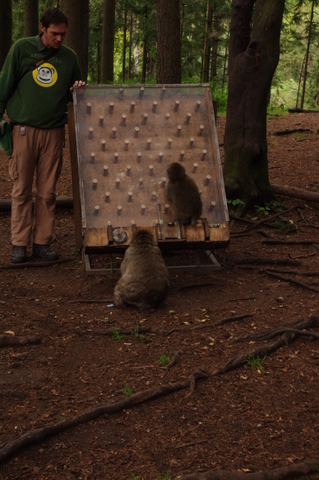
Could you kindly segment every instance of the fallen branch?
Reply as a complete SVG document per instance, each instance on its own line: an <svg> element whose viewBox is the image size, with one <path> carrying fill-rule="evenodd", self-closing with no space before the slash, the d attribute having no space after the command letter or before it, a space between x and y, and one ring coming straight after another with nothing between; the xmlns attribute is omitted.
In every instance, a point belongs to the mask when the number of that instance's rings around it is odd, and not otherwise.
<svg viewBox="0 0 319 480"><path fill-rule="evenodd" d="M0 265L0 270L3 269L15 269L28 268L32 268L45 267L57 264L61 264L76 260L74 259L76 258L67 257L69 258L64 258L53 261L33 261L16 264L6 264Z"/></svg>
<svg viewBox="0 0 319 480"><path fill-rule="evenodd" d="M277 273L275 273L272 271L265 269L264 272L271 276L272 276L281 280L287 282L294 284L295 284L309 290L319 293L319 289L310 285L304 283L300 281L294 279L290 277L286 277Z"/></svg>
<svg viewBox="0 0 319 480"><path fill-rule="evenodd" d="M239 235L245 233L254 228L258 227L258 226L267 222L272 222L272 220L279 216L281 216L284 212L285 214L297 208L299 208L300 207L296 205L288 209L283 212L279 212L275 214L270 217L265 218L259 221L254 223L254 224L247 227L246 228L246 229L241 232L235 235Z"/></svg>
<svg viewBox="0 0 319 480"><path fill-rule="evenodd" d="M223 470L212 470L205 472L201 472L182 475L178 480L290 480L314 473L318 473L319 459L313 461L303 462L301 463L273 469L263 472L248 473L227 471Z"/></svg>
<svg viewBox="0 0 319 480"><path fill-rule="evenodd" d="M15 439L8 442L1 447L0 452L0 462L5 460L18 450L34 443L37 443L48 437L72 428L83 423L91 421L104 414L111 415L132 407L141 403L155 399L159 397L168 395L183 389L190 388L192 393L195 388L196 380L207 378L207 374L201 370L197 370L190 374L188 378L183 381L177 382L171 384L161 385L133 394L128 397L122 398L113 403L103 403L87 409L85 411L66 420L32 430Z"/></svg>
<svg viewBox="0 0 319 480"><path fill-rule="evenodd" d="M287 129L273 132L273 135L279 136L291 134L296 133L311 133L313 132L309 129L299 128L295 128L297 129Z"/></svg>
<svg viewBox="0 0 319 480"><path fill-rule="evenodd" d="M305 245L318 244L319 242L319 240L318 239L310 240L287 240L269 239L264 239L266 240L261 240L261 244L280 245Z"/></svg>
<svg viewBox="0 0 319 480"><path fill-rule="evenodd" d="M227 261L236 264L234 265L256 264L267 265L265 264L275 265L296 266L300 266L301 262L291 259L275 259L259 258L253 257L255 258L235 259L227 258Z"/></svg>
<svg viewBox="0 0 319 480"><path fill-rule="evenodd" d="M18 346L32 344L37 344L41 342L41 337L40 337L36 335L14 336L16 335L2 334L4 335L0 335L0 347L13 346Z"/></svg>
<svg viewBox="0 0 319 480"><path fill-rule="evenodd" d="M274 193L282 195L289 196L296 198L315 202L319 202L319 194L315 192L305 190L294 187L290 187L287 185L280 185L272 184L271 186L274 192Z"/></svg>

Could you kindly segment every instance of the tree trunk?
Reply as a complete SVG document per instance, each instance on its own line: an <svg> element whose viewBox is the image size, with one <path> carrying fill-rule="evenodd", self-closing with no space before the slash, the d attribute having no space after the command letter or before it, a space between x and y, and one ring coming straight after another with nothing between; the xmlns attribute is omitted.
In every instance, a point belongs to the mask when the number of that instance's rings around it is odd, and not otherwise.
<svg viewBox="0 0 319 480"><path fill-rule="evenodd" d="M224 172L225 187L228 198L241 198L247 206L257 202L262 203L271 199L274 195L269 182L268 171L266 124L268 94L273 76L279 60L279 43L283 12L285 0L233 0L232 7L229 54L229 69L228 96L224 145L225 149Z"/></svg>
<svg viewBox="0 0 319 480"><path fill-rule="evenodd" d="M127 38L126 40L127 34L127 9L125 5L124 8L124 18L123 23L124 21L123 28L123 46L122 65L122 78L123 84L125 81L126 61L126 50Z"/></svg>
<svg viewBox="0 0 319 480"><path fill-rule="evenodd" d="M181 49L180 26L180 4L179 0L158 0L157 5L157 84L181 84Z"/></svg>
<svg viewBox="0 0 319 480"><path fill-rule="evenodd" d="M103 11L103 21L102 44L102 59L101 78L102 84L112 83L114 79L114 46L115 24L115 0L104 0Z"/></svg>
<svg viewBox="0 0 319 480"><path fill-rule="evenodd" d="M206 20L205 25L204 49L203 56L202 83L208 83L209 79L209 72L210 56L211 46L212 24L212 15L211 0L207 0Z"/></svg>
<svg viewBox="0 0 319 480"><path fill-rule="evenodd" d="M37 35L39 33L38 10L38 0L25 0L24 4L25 18L25 37L29 37Z"/></svg>
<svg viewBox="0 0 319 480"><path fill-rule="evenodd" d="M307 75L308 71L309 53L311 40L313 24L314 9L315 5L315 0L312 0L311 14L310 19L308 36L307 41L307 46L305 60L304 76L303 80L303 84L301 100L301 104L300 107L302 111L304 104L304 103Z"/></svg>
<svg viewBox="0 0 319 480"><path fill-rule="evenodd" d="M147 33L145 33L144 37L143 48L142 66L141 83L145 83L146 79L146 74L147 54L147 47L148 49L147 42ZM145 25L147 25L147 22L148 8L146 4L145 9ZM145 31L146 32L147 31L147 27Z"/></svg>
<svg viewBox="0 0 319 480"><path fill-rule="evenodd" d="M0 71L1 71L5 60L8 53L11 47L12 43L12 4L11 0L7 0L1 3L0 28Z"/></svg>
<svg viewBox="0 0 319 480"><path fill-rule="evenodd" d="M212 44L211 59L210 80L212 81L214 80L217 74L217 66L218 48L220 31L220 27L221 15L218 9L218 7L215 2L215 7L213 13L213 21Z"/></svg>
<svg viewBox="0 0 319 480"><path fill-rule="evenodd" d="M65 44L74 50L78 56L83 80L86 80L88 72L88 45L89 23L89 0L61 0L61 8L62 10L68 18L68 24L67 35L65 39Z"/></svg>

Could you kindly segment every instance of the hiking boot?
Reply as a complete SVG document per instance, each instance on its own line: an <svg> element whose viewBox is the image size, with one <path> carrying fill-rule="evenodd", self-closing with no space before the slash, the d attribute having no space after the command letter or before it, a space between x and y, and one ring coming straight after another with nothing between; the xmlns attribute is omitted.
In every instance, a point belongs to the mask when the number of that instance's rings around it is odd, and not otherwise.
<svg viewBox="0 0 319 480"><path fill-rule="evenodd" d="M11 262L14 263L22 263L26 262L26 247L24 246L17 246L13 245L12 247Z"/></svg>
<svg viewBox="0 0 319 480"><path fill-rule="evenodd" d="M55 251L51 250L51 249L50 245L33 244L32 256L40 258L45 261L51 261L58 260L58 255Z"/></svg>

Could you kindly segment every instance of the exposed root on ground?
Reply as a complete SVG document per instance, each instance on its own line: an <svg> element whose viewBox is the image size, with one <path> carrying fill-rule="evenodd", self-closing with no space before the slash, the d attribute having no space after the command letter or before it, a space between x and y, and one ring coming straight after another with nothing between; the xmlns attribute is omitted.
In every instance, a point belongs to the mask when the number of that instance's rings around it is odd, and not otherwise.
<svg viewBox="0 0 319 480"><path fill-rule="evenodd" d="M6 334L2 334L4 335L0 335L0 347L13 346L17 346L31 344L36 344L41 342L41 338L37 335L32 335L18 336Z"/></svg>

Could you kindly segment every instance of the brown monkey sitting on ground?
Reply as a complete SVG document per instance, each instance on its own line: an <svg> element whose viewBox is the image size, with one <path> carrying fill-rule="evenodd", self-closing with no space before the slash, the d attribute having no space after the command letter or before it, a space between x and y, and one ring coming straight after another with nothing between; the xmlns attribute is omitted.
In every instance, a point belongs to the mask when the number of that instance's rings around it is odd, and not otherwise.
<svg viewBox="0 0 319 480"><path fill-rule="evenodd" d="M126 305L132 305L144 310L151 312L166 298L169 288L169 274L160 249L154 242L152 234L148 230L141 229L134 234L131 243L126 251L120 268L121 272L121 277L115 286L114 295L114 303L116 307L122 307Z"/></svg>
<svg viewBox="0 0 319 480"><path fill-rule="evenodd" d="M194 180L185 173L185 168L180 163L174 162L167 168L168 180L165 190L165 195L172 207L175 220L182 224L189 224L196 225L197 221L201 215L202 211L202 202L198 188Z"/></svg>

